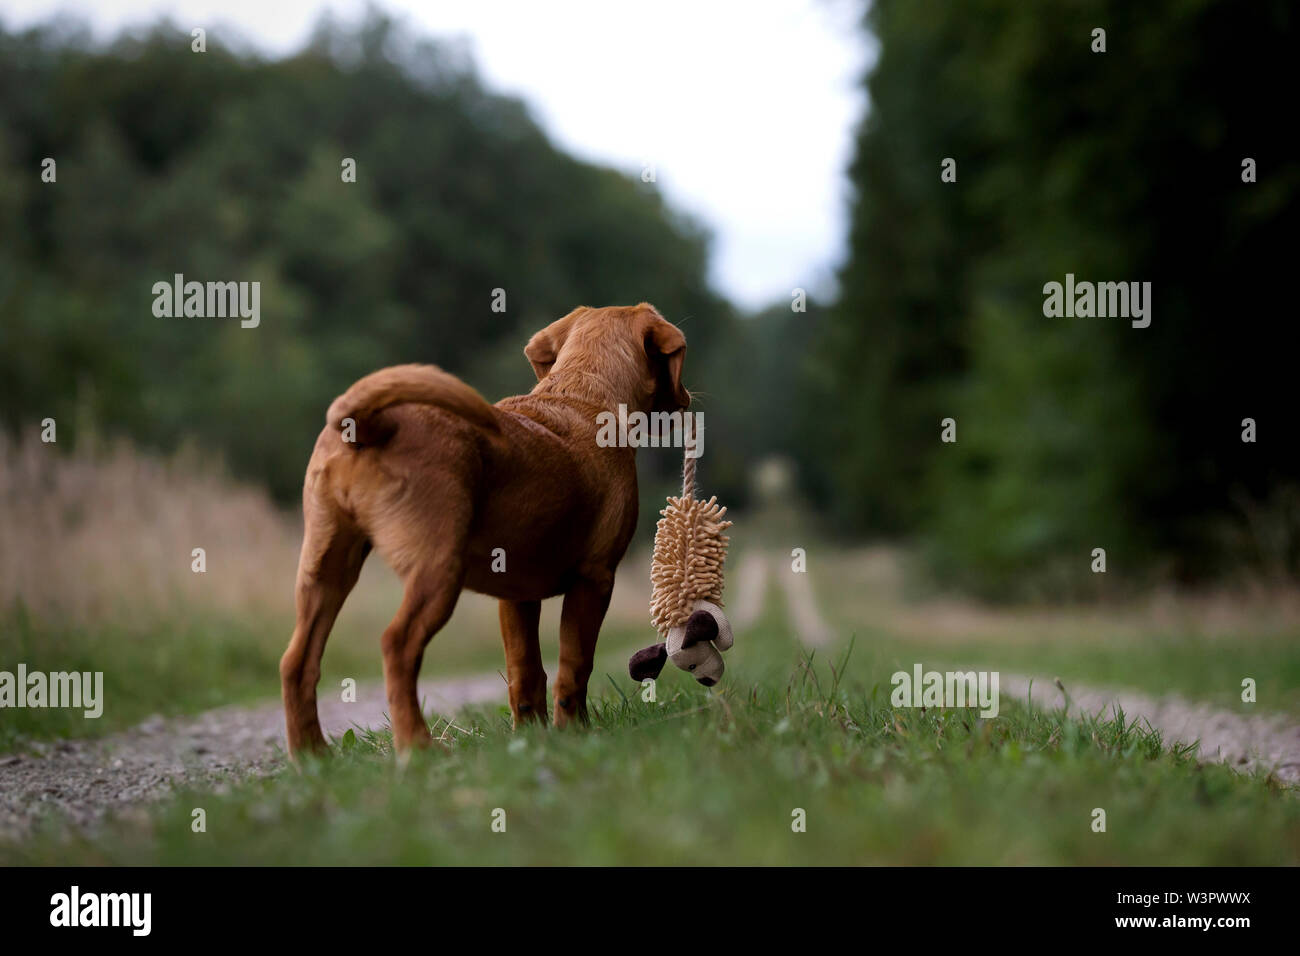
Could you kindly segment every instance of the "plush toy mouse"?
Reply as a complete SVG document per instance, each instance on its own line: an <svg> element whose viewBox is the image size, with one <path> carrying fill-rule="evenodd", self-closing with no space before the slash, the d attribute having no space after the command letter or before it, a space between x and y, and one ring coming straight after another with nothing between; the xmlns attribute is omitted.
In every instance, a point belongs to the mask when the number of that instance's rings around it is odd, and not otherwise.
<svg viewBox="0 0 1300 956"><path fill-rule="evenodd" d="M715 497L704 503L694 498L695 459L687 457L681 498L669 498L657 527L651 573L653 589L650 605L652 621L664 641L638 651L629 661L629 675L636 681L657 677L668 659L706 686L716 685L725 669L721 653L734 645L733 631L722 609L723 568L729 539L723 532L733 523L723 519L727 509L718 505Z"/></svg>
<svg viewBox="0 0 1300 956"><path fill-rule="evenodd" d="M665 641L639 651L632 657L629 666L630 675L637 681L658 676L667 659L706 686L713 686L718 682L725 668L720 652L729 649L735 643L730 625L721 608L711 602L699 600L692 605L696 608L684 624L669 628Z"/></svg>

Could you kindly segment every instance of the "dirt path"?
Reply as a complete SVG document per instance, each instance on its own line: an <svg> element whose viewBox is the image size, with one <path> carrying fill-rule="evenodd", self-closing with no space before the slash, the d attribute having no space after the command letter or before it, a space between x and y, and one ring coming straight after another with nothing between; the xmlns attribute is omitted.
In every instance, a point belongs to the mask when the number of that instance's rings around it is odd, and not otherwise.
<svg viewBox="0 0 1300 956"><path fill-rule="evenodd" d="M825 647L834 640L834 633L821 615L807 573L803 572L796 573L790 567L781 567L785 559L778 556L775 563L775 576L783 591L790 623L795 632L806 646L813 648Z"/></svg>
<svg viewBox="0 0 1300 956"><path fill-rule="evenodd" d="M1200 743L1198 754L1202 761L1221 761L1246 771L1258 768L1273 772L1282 782L1300 784L1300 726L1290 716L1276 714L1244 716L1170 694L1157 698L1132 690L1068 684L1069 700L1051 678L1033 677L1032 699L1052 708L1067 706L1070 712L1109 715L1119 706L1129 720L1135 719L1160 731L1167 742ZM791 626L806 646L817 649L832 641L834 633L822 616L806 574L795 573L784 567L779 555L770 560L786 597ZM1000 691L1021 699L1030 699L1031 677L999 671ZM770 575L751 571L751 579L764 586ZM761 605L761 596L747 595L747 599Z"/></svg>
<svg viewBox="0 0 1300 956"><path fill-rule="evenodd" d="M736 582L733 599L727 607L727 613L733 628L742 628L750 626L757 620L762 611L767 582L767 563L762 553L756 550L745 553L735 574Z"/></svg>
<svg viewBox="0 0 1300 956"><path fill-rule="evenodd" d="M194 784L221 786L245 777L271 773L284 768L284 721L279 702L247 707L225 707L190 717L166 719L157 716L125 731L94 740L65 740L29 745L31 753L0 755L0 838L19 836L50 811L60 811L78 826L92 824L109 811L143 813L143 804L165 795L175 786ZM387 707L382 684L359 685L356 702L346 703L336 697L321 699L319 710L324 732L333 739L352 727L385 728ZM426 713L452 716L466 705L505 699L506 685L498 674L420 684Z"/></svg>

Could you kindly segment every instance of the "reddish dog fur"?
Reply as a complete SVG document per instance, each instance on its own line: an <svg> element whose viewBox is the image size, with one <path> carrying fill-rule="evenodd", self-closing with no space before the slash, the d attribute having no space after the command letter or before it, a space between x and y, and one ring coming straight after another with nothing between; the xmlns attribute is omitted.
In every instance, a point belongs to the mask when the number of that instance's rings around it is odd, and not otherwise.
<svg viewBox="0 0 1300 956"><path fill-rule="evenodd" d="M638 498L633 447L599 447L597 415L622 403L631 411L675 411L687 408L691 395L680 385L686 338L648 303L638 306L575 310L534 335L524 350L539 380L531 392L490 405L466 383L431 365L389 367L360 380L332 404L307 468L303 496L305 530L296 584L296 627L280 665L289 754L326 747L315 706L321 659L330 630L373 546L405 582L403 603L381 638L386 688L395 746L400 753L433 740L418 703L416 682L426 644L450 617L463 587L498 598L513 721L546 720L546 676L540 655L538 629L541 600L563 593L559 663L554 688L554 723L586 722L586 694L596 644L619 564L635 528ZM496 548L505 549L507 572L492 572L492 555ZM346 419L355 430L355 441L344 441Z"/></svg>

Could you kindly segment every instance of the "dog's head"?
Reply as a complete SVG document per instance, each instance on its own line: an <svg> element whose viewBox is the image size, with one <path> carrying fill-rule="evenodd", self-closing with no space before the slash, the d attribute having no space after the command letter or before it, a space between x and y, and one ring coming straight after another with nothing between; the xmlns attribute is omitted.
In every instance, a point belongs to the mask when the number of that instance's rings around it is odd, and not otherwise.
<svg viewBox="0 0 1300 956"><path fill-rule="evenodd" d="M643 302L636 306L596 308L580 307L534 334L524 352L539 379L538 392L553 378L552 384L563 382L565 392L585 394L600 404L625 402L633 410L670 412L684 410L690 405L690 395L680 382L686 350L685 337L677 327L663 318L653 306Z"/></svg>

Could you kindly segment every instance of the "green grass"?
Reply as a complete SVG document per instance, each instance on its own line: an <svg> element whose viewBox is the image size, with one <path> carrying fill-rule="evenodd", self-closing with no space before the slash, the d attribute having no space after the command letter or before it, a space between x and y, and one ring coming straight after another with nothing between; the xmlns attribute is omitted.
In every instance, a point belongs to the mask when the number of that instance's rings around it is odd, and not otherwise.
<svg viewBox="0 0 1300 956"><path fill-rule="evenodd" d="M1268 778L1240 775L1221 765L1198 766L1185 750L1167 751L1158 735L1123 718L1082 722L1004 700L999 718L982 722L970 711L893 709L888 702L890 658L860 644L848 661L806 663L787 638L782 616L770 607L767 619L730 653L722 692L708 691L668 667L658 685L659 703L647 703L617 668L625 648L604 652L594 681L593 722L587 732L531 727L514 734L504 708L477 709L434 728L449 739L447 749L420 753L399 767L384 731L343 740L332 757L224 792L180 792L142 819L118 819L91 836L71 835L52 820L32 841L0 846L0 862L11 864L83 863L170 864L722 864L1292 864L1300 862L1300 800ZM1107 832L1092 832L1094 807L1107 811ZM192 810L206 811L207 832L191 832ZM806 812L806 833L791 831L794 810ZM505 833L491 829L496 808L505 810Z"/></svg>
<svg viewBox="0 0 1300 956"><path fill-rule="evenodd" d="M276 698L279 693L278 661L289 630L266 622L202 614L186 619L140 621L129 625L97 624L92 627L36 621L18 609L0 620L0 668L14 673L20 661L30 670L96 672L103 673L103 714L97 719L87 719L80 708L5 709L0 715L0 752L15 749L24 738L43 739L97 736L132 725L155 713L170 715L192 713L224 705ZM342 642L327 655L326 674L333 684L343 676L376 676L379 672L378 648L368 655Z"/></svg>
<svg viewBox="0 0 1300 956"><path fill-rule="evenodd" d="M994 609L961 602L947 612L924 602L908 603L891 587L873 579L860 554L833 550L822 557L818 573L809 577L825 615L839 633L854 633L907 670L917 660L937 669L958 666L1012 671L1032 676L1061 677L1067 686L1081 683L1143 691L1156 697L1173 693L1243 714L1274 712L1300 715L1300 629L1244 599L1230 619L1211 624L1197 619L1194 605L1169 612L1177 623L1156 623L1144 607L1106 606L1047 609L1027 608ZM1256 701L1252 705L1241 701L1242 680L1248 676L1256 681Z"/></svg>

